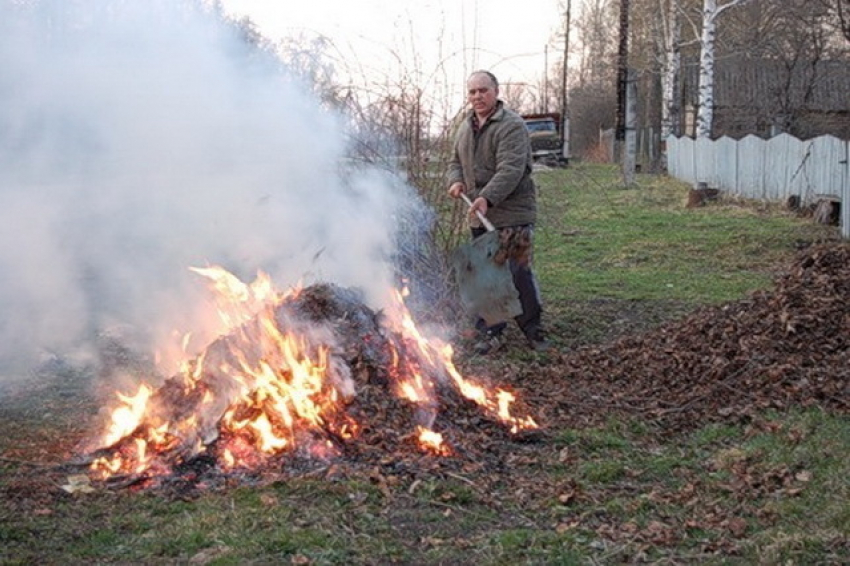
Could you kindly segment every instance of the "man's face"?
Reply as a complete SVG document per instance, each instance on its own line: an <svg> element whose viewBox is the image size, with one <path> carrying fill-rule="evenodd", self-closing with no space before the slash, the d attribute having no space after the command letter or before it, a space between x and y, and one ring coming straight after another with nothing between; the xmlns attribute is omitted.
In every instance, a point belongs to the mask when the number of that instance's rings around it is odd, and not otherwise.
<svg viewBox="0 0 850 566"><path fill-rule="evenodd" d="M489 115L492 112L496 105L498 94L498 90L488 75L481 73L475 73L467 80L468 96L468 100L476 114L483 116Z"/></svg>

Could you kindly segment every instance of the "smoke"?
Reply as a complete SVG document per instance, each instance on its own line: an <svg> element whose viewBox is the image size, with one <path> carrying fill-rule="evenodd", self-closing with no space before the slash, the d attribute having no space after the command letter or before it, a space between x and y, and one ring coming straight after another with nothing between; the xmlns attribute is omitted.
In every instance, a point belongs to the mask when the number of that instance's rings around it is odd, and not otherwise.
<svg viewBox="0 0 850 566"><path fill-rule="evenodd" d="M32 2L0 1L0 315L0 367L30 363L46 353L57 355L83 351L99 333L116 328L131 329L139 344L155 349L171 331L193 331L205 298L203 281L187 267L219 264L248 281L261 269L280 287L322 279L363 289L374 304L393 277L388 263L400 214L418 207L409 188L377 170L344 174L343 119L319 105L273 56L248 43L238 27L198 0L63 0Z"/></svg>

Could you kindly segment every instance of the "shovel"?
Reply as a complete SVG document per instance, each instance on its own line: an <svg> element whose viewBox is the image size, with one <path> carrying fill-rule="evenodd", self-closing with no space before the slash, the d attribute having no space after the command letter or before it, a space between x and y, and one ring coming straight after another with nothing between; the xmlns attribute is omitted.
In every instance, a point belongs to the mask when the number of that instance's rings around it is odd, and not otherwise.
<svg viewBox="0 0 850 566"><path fill-rule="evenodd" d="M452 255L451 262L459 289L462 305L470 313L481 317L488 326L507 321L523 313L508 262L499 264L493 259L500 247L499 236L494 226L481 212L476 210L477 216L487 230L486 233L457 248ZM471 208L472 204L466 195L461 193L462 198Z"/></svg>

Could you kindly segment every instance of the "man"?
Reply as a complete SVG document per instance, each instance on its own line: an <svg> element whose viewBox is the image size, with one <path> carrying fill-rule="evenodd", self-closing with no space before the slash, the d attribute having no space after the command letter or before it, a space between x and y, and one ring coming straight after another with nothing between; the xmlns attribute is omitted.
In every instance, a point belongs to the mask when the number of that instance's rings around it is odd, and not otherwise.
<svg viewBox="0 0 850 566"><path fill-rule="evenodd" d="M498 97L499 90L497 78L489 71L475 71L467 80L468 101L471 107L458 131L448 174L449 195L455 199L465 192L472 202L469 212L470 223L473 239L487 232L476 217L476 210L486 216L499 231L502 248L508 255L510 267L523 311L515 320L533 349L542 350L548 347L541 328L542 309L538 285L531 267L533 231L537 211L536 198L537 189L531 177L532 159L529 136L523 119L516 113L508 109ZM482 318L475 323L482 336L475 348L477 352L485 354L501 347L506 321L487 328Z"/></svg>

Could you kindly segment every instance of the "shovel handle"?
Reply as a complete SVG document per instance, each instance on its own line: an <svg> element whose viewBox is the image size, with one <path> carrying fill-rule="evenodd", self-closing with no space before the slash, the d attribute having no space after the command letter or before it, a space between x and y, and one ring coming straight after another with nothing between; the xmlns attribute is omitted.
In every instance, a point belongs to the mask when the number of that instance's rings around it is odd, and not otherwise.
<svg viewBox="0 0 850 566"><path fill-rule="evenodd" d="M487 230L491 232L496 230L494 225L478 210L476 208L475 212L479 220L480 220ZM469 207L472 207L472 203L469 198L464 192L459 194Z"/></svg>

